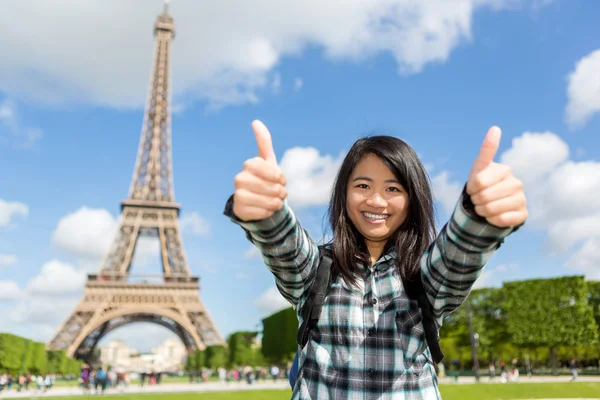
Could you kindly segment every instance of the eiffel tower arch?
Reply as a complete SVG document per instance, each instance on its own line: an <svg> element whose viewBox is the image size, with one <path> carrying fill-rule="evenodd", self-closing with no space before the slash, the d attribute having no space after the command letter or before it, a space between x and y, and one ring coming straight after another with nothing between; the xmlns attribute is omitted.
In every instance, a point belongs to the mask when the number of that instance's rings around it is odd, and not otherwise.
<svg viewBox="0 0 600 400"><path fill-rule="evenodd" d="M98 274L88 274L83 297L48 344L48 349L65 350L69 356L86 359L105 335L118 327L135 322L150 322L166 327L178 336L190 352L203 349L210 345L226 345L199 296L199 278L190 274L179 227L180 205L175 202L172 176L170 98L170 46L175 34L173 19L168 12L166 1L164 11L157 18L154 26L155 40L153 67L137 158L128 198L121 203L121 213L118 230L111 247L105 256ZM159 238L162 272L161 283L129 282L130 271L136 246L141 235Z"/></svg>

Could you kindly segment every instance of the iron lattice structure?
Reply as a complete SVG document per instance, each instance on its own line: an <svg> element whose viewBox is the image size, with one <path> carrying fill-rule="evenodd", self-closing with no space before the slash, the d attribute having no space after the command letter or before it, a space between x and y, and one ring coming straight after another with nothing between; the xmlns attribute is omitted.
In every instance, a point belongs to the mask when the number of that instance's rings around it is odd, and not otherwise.
<svg viewBox="0 0 600 400"><path fill-rule="evenodd" d="M110 249L104 258L99 273L88 276L83 297L48 344L48 349L65 350L69 356L85 359L91 354L102 337L112 330L133 322L152 322L168 328L180 338L189 351L202 350L208 345L225 344L199 296L199 278L190 275L179 227L179 216L180 206L175 202L172 175L170 103L170 47L176 31L166 3L165 9L157 18L154 28L155 40L153 67L138 153L128 198L121 203L121 214L118 231ZM163 274L160 283L129 283L130 271L138 239L145 235L159 238Z"/></svg>

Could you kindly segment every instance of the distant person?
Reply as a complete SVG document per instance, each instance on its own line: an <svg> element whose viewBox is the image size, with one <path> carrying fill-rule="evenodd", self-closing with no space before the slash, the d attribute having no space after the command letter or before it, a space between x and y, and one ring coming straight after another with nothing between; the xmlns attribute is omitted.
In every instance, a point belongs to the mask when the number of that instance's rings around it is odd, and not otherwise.
<svg viewBox="0 0 600 400"><path fill-rule="evenodd" d="M492 381L495 379L495 366L493 362L490 362L488 370L489 370L489 380Z"/></svg>
<svg viewBox="0 0 600 400"><path fill-rule="evenodd" d="M333 240L320 247L302 227L287 202L286 177L277 163L270 133L260 121L254 121L253 126L258 148L258 157L247 160L242 170L234 179L235 191L226 204L225 215L245 230L247 237L261 252L268 268L274 275L279 291L297 310L300 327L304 322L301 311L313 284L323 283L329 287L317 323L309 333L307 344L299 350L298 375L292 382L294 400L372 398L380 399L441 399L435 374L430 344L426 342L423 315L418 304L407 295L407 290L419 290L432 310L437 332L445 317L464 301L487 261L507 236L523 223L528 215L521 182L513 176L508 167L494 162L500 139L500 129L493 127L487 134L449 222L435 239L434 201L426 170L413 149L402 140L388 136L373 136L357 140L344 158L333 188L328 213ZM332 260L330 281L316 283L317 268L324 257Z"/></svg>
<svg viewBox="0 0 600 400"><path fill-rule="evenodd" d="M280 370L277 365L272 365L271 370L270 372L272 377L273 381L276 381L279 375L280 371Z"/></svg>
<svg viewBox="0 0 600 400"><path fill-rule="evenodd" d="M578 377L577 364L575 359L572 359L570 362L570 369L572 374L572 378L571 381L574 381L578 379Z"/></svg>

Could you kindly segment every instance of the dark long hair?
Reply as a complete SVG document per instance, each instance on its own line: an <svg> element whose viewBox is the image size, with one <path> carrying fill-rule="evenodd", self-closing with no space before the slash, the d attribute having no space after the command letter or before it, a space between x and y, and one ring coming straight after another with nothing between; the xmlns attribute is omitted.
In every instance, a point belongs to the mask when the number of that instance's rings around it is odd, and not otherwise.
<svg viewBox="0 0 600 400"><path fill-rule="evenodd" d="M333 236L334 270L349 284L356 284L355 268L357 257L367 266L372 262L364 239L350 220L346 207L348 181L358 163L367 155L372 154L380 158L392 172L407 192L409 209L406 220L387 241L383 253L393 250L397 252L397 268L403 279L410 281L416 278L420 270L420 259L435 237L435 228L434 205L429 176L414 150L402 140L389 136L371 136L357 140L346 156L337 175L333 188L328 210L329 223Z"/></svg>

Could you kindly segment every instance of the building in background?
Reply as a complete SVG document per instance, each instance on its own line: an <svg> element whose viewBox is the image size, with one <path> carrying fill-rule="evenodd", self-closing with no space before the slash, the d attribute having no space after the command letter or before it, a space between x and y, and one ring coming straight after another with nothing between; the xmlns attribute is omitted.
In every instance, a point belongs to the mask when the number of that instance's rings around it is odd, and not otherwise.
<svg viewBox="0 0 600 400"><path fill-rule="evenodd" d="M135 372L140 373L162 372L171 373L177 373L183 370L187 359L187 352L185 347L181 341L176 338L169 338L146 353L140 353L138 349L130 347L122 341L118 340L113 340L99 347L100 351L100 360L102 365L111 367L118 370L123 370L129 373Z"/></svg>

